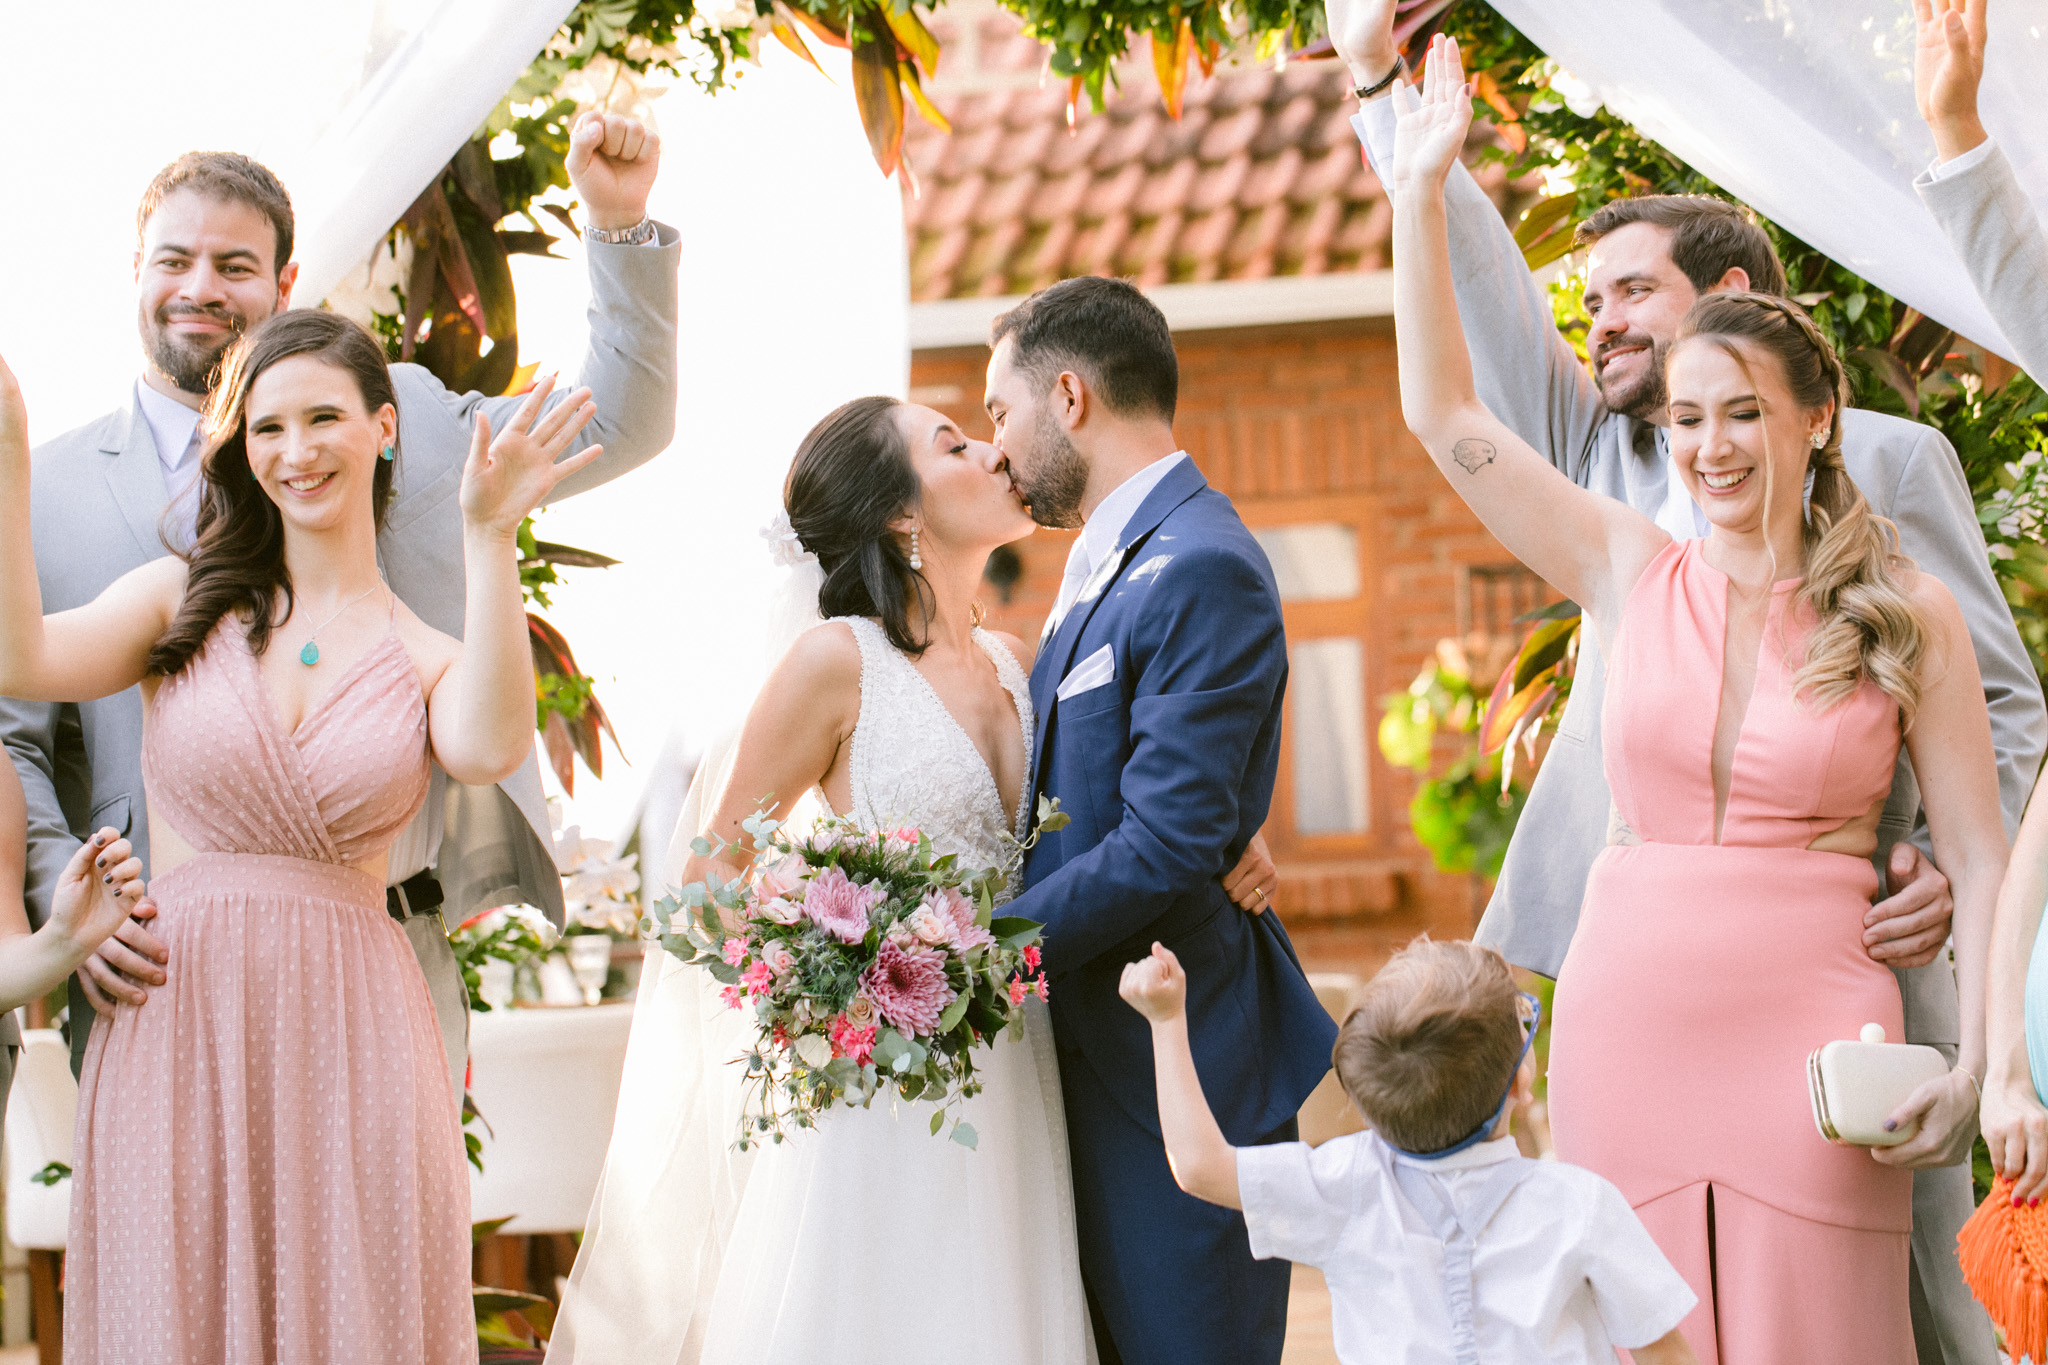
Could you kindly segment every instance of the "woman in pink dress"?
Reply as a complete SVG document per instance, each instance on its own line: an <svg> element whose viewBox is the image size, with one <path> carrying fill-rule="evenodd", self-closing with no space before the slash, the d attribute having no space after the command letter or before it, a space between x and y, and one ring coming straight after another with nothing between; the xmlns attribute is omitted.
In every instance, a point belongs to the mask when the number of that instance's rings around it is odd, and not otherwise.
<svg viewBox="0 0 2048 1365"><path fill-rule="evenodd" d="M0 364L0 694L79 702L141 684L156 926L170 951L169 982L92 1034L81 1080L66 1294L67 1359L77 1365L253 1365L337 1361L473 1362L477 1350L469 1292L468 1186L443 1053L416 956L384 905L386 850L423 803L431 760L462 783L493 784L513 772L531 746L532 680L514 537L523 517L597 449L553 463L593 411L580 392L543 415L544 383L495 442L481 417L462 482L467 606L463 643L423 625L380 581L375 539L393 480L398 415L380 346L355 324L319 311L289 311L266 321L231 350L213 400L195 550L130 572L87 607L43 617L31 549L26 421L12 375Z"/></svg>
<svg viewBox="0 0 2048 1365"><path fill-rule="evenodd" d="M1405 93L1394 168L1396 311L1404 417L1461 495L1510 551L1583 606L1609 668L1603 726L1605 764L1614 799L1610 846L1596 863L1555 997L1549 1100L1559 1155L1616 1183L1700 1299L1682 1328L1703 1362L1907 1365L1915 1358L1908 1309L1911 1173L1872 1152L1824 1142L1809 1115L1804 1064L1811 1049L1876 1022L1901 1037L1901 1005L1893 975L1865 955L1860 930L1877 885L1870 859L1903 734L1955 905L1954 940L1964 1022L1960 1067L1920 1088L1892 1119L1939 1133L1943 1150L1967 1145L1984 1065L1984 983L1990 914L2006 859L1989 724L1968 634L1951 593L1908 561L1845 472L1840 447L1844 373L1829 344L1795 305L1761 293L1708 293L1692 307L1666 360L1672 466L1712 527L1706 540L1678 542L1624 503L1578 488L1478 403L1453 295L1441 188L1472 118L1455 45L1437 40L1419 104Z"/></svg>

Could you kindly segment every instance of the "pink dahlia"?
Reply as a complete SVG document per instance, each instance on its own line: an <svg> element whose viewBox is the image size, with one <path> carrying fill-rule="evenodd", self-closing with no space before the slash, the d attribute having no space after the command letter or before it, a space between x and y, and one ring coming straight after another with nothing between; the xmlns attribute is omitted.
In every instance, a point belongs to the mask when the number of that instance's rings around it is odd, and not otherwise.
<svg viewBox="0 0 2048 1365"><path fill-rule="evenodd" d="M861 975L862 990L873 1000L882 1017L906 1034L927 1035L935 1031L941 1014L957 995L946 979L946 955L938 950L918 946L907 948L886 940L872 963Z"/></svg>
<svg viewBox="0 0 2048 1365"><path fill-rule="evenodd" d="M869 913L887 897L882 887L857 885L835 866L820 872L812 881L804 898L804 910L812 920L832 938L849 944L861 942L867 934Z"/></svg>

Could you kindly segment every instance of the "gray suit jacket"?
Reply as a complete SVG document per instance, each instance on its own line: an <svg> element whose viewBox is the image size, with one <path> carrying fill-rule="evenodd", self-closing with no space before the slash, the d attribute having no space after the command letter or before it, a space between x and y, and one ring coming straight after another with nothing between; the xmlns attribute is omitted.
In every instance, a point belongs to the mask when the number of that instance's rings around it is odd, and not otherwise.
<svg viewBox="0 0 2048 1365"><path fill-rule="evenodd" d="M33 455L32 522L44 610L61 611L90 602L119 576L168 552L158 526L169 499L150 428L132 401L128 406L44 443ZM665 450L674 431L680 239L665 226L654 245L588 245L591 293L587 350L563 391L587 383L599 413L576 444L603 443L605 454L556 490L558 498L596 487ZM147 865L148 835L140 760L143 720L139 688L77 706L0 699L0 736L24 783L29 811L28 911L38 926L48 915L50 891L83 834L108 824L126 833ZM498 428L521 399L451 393L423 367L403 364L391 367L401 423L394 495L377 548L391 589L426 623L459 639L463 628L465 583L458 488L470 441L470 416L481 409ZM454 788L436 768L430 800L447 800L449 814L438 868L448 895L443 917L455 924L478 907L516 900L547 908L559 919L562 904L537 761L530 753L524 767L497 788ZM459 1085L461 1030L467 1026L459 976L443 935L411 934L429 979ZM74 1057L87 1031L73 1028Z"/></svg>
<svg viewBox="0 0 2048 1365"><path fill-rule="evenodd" d="M1471 348L1479 394L1490 410L1580 485L1613 496L1654 517L1665 500L1668 466L1645 425L1607 410L1581 361L1555 329L1548 298L1527 269L1505 221L1461 166L1447 184L1451 253L1460 314ZM1994 576L1958 458L1932 427L1856 409L1844 414L1844 454L1849 471L1876 511L1897 523L1904 550L1955 593L1971 630L1991 718L2008 836L2015 830L2048 742L2048 715L2040 686ZM1577 678L1557 735L1535 781L1477 937L1527 969L1555 976L1574 932L1590 865L1605 845L1610 798L1602 766L1599 726L1605 669L1591 638L1582 635ZM1941 962L1900 975L1909 1039L1957 1044L1960 1022L1952 968ZM1917 787L1903 752L1880 828L1879 871L1898 840L1914 836L1926 848ZM1354 121L1374 156L1391 142L1372 120L1388 114L1371 108Z"/></svg>
<svg viewBox="0 0 2048 1365"><path fill-rule="evenodd" d="M2003 151L1991 143L1956 160L1967 164L1937 179L1924 171L1914 186L1966 267L1985 306L2005 334L2018 363L2039 382L2048 387L2048 236Z"/></svg>

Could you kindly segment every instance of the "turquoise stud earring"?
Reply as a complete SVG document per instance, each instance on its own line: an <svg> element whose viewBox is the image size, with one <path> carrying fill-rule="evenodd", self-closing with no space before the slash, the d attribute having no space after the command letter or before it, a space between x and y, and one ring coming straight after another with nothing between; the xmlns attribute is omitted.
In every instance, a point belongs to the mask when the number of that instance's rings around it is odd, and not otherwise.
<svg viewBox="0 0 2048 1365"><path fill-rule="evenodd" d="M381 453L381 457L384 461L390 462L395 460L395 449L394 445L390 443L386 443L382 448Z"/></svg>

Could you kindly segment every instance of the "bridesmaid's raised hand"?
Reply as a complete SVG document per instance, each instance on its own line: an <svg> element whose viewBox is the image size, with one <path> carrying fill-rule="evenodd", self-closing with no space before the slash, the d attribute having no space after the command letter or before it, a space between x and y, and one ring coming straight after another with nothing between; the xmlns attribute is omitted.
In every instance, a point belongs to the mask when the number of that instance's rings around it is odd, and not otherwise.
<svg viewBox="0 0 2048 1365"><path fill-rule="evenodd" d="M480 411L475 415L471 450L464 472L459 496L466 526L512 539L523 519L542 504L560 481L581 469L602 453L602 446L593 445L568 458L557 460L597 412L586 387L571 393L553 408L542 411L555 382L551 375L537 382L502 431L493 436L488 418Z"/></svg>

